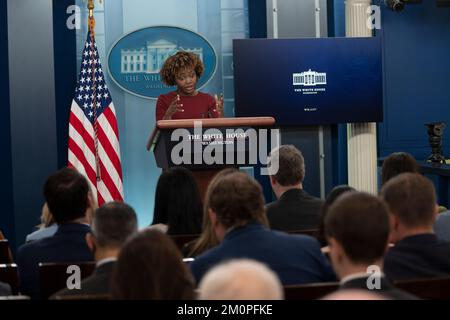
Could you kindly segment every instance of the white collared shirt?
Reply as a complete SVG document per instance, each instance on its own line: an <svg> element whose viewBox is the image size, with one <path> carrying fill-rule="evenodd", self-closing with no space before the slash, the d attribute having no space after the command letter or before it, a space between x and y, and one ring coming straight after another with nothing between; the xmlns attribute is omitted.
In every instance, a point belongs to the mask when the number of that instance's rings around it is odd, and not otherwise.
<svg viewBox="0 0 450 320"><path fill-rule="evenodd" d="M96 263L96 267L98 268L98 267L107 263L117 261L117 257L111 257L107 258L100 260Z"/></svg>
<svg viewBox="0 0 450 320"><path fill-rule="evenodd" d="M345 277L340 280L340 285L342 285L345 283L349 282L349 281L361 278L366 278L374 274L373 273L361 272L360 272L358 273L351 274ZM381 272L379 275L381 278L385 276L384 273Z"/></svg>

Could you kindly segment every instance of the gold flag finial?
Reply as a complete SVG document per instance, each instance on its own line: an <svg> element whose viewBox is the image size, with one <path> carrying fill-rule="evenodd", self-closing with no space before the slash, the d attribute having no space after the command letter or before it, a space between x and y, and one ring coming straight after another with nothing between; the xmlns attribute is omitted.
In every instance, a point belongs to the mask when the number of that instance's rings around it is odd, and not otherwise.
<svg viewBox="0 0 450 320"><path fill-rule="evenodd" d="M88 7L87 5L89 12L89 18L93 18L93 14L95 6L94 4L94 0L88 0Z"/></svg>
<svg viewBox="0 0 450 320"><path fill-rule="evenodd" d="M88 26L92 33L94 33L95 25L94 11L95 7L94 0L87 0L88 3L87 6L89 13ZM103 0L98 0L99 3L102 4ZM85 3L86 0L84 0Z"/></svg>

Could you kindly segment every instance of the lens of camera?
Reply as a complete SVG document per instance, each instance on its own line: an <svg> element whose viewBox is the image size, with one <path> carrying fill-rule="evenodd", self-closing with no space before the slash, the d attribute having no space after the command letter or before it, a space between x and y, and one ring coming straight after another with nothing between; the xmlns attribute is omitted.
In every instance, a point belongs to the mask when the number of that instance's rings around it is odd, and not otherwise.
<svg viewBox="0 0 450 320"><path fill-rule="evenodd" d="M400 11L404 9L405 4L403 0L385 0L386 6L390 8L391 10L396 11Z"/></svg>

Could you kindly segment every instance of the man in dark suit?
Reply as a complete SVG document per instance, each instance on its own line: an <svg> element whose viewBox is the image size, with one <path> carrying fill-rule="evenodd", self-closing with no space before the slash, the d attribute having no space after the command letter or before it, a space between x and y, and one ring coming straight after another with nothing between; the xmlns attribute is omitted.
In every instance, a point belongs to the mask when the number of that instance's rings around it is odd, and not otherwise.
<svg viewBox="0 0 450 320"><path fill-rule="evenodd" d="M92 223L92 231L86 235L86 241L88 246L95 256L96 264L96 268L92 275L82 281L80 285L80 289L65 289L55 294L53 297L64 296L87 295L106 295L110 294L110 278L119 253L122 246L131 235L137 232L137 218L133 208L126 204L119 202L111 202L96 210Z"/></svg>
<svg viewBox="0 0 450 320"><path fill-rule="evenodd" d="M415 299L415 297L395 288L386 278L382 272L383 266L383 257L387 247L390 229L388 211L384 202L376 197L365 193L351 192L340 196L330 207L325 220L325 232L329 245L329 254L334 269L340 280L340 290L349 289L364 289L382 295L389 299Z"/></svg>
<svg viewBox="0 0 450 320"><path fill-rule="evenodd" d="M317 228L319 223L319 214L323 201L310 195L304 190L302 185L305 175L305 166L304 159L301 152L295 147L291 145L284 145L271 152L269 161L270 167L275 169L270 176L269 175L272 188L278 200L271 203L266 206L266 210L270 225L272 229L284 231L289 231L311 229Z"/></svg>
<svg viewBox="0 0 450 320"><path fill-rule="evenodd" d="M396 244L387 253L385 259L385 273L392 280L446 276L450 275L450 243L437 238L433 230L433 226L439 208L436 202L435 190L431 181L418 173L404 173L389 180L383 187L382 196L388 205L391 219L391 241Z"/></svg>
<svg viewBox="0 0 450 320"><path fill-rule="evenodd" d="M222 261L237 258L248 258L264 263L278 275L282 284L301 284L314 282L333 281L335 277L327 260L322 253L318 242L314 238L302 235L290 235L284 232L272 231L267 228L267 220L264 210L264 202L261 186L252 178L243 172L236 172L224 176L218 179L217 183L210 192L210 198L206 200L209 205L209 215L214 232L221 243L216 247L207 251L196 258L191 265L191 269L195 278L198 282L211 267Z"/></svg>
<svg viewBox="0 0 450 320"><path fill-rule="evenodd" d="M86 244L85 239L86 234L90 232L89 219L89 212L91 212L93 204L93 200L87 180L79 173L73 169L65 168L50 176L47 180L44 186L44 195L50 211L59 227L54 236L35 241L24 245L19 248L17 255L17 260L21 294L28 295L34 298L39 298L39 275L38 264L46 262L81 262L93 260L93 255Z"/></svg>

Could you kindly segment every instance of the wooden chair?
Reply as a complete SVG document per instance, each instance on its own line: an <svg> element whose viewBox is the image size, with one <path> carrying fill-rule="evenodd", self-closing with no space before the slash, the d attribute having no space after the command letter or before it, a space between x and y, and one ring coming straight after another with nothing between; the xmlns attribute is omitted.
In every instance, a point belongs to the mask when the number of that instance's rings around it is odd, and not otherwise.
<svg viewBox="0 0 450 320"><path fill-rule="evenodd" d="M172 240L173 240L181 252L182 248L183 250L184 245L196 239L201 235L197 234L185 234L183 235L171 235Z"/></svg>
<svg viewBox="0 0 450 320"><path fill-rule="evenodd" d="M313 300L318 299L337 290L339 287L339 282L328 282L326 283L316 283L300 285L286 285L283 287L284 289L285 300Z"/></svg>
<svg viewBox="0 0 450 320"><path fill-rule="evenodd" d="M67 273L68 266L75 265L79 266L81 273L81 280L91 275L96 266L95 262L72 262L70 263L39 263L39 268L40 298L47 299L53 294L67 287L67 280L73 274Z"/></svg>
<svg viewBox="0 0 450 320"><path fill-rule="evenodd" d="M412 294L417 297L422 299L439 300L450 300L450 276L446 277L432 278L420 279L416 279L396 281L394 282L394 286L404 291Z"/></svg>
<svg viewBox="0 0 450 320"><path fill-rule="evenodd" d="M10 250L8 240L4 239L2 240L0 240L0 264L9 264L13 263L13 261Z"/></svg>
<svg viewBox="0 0 450 320"><path fill-rule="evenodd" d="M0 281L9 284L11 288L12 292L12 294L17 295L19 291L19 287L18 274L17 265L15 264L0 264Z"/></svg>

